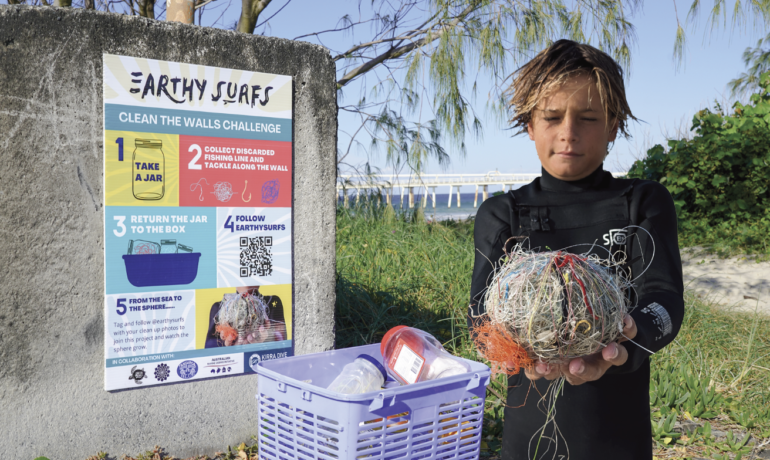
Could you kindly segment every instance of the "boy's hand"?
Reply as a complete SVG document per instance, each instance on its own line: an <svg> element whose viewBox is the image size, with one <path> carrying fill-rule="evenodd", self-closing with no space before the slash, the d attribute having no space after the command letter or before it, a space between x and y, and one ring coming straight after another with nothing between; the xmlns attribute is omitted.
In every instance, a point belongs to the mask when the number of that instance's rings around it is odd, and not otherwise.
<svg viewBox="0 0 770 460"><path fill-rule="evenodd" d="M545 377L548 380L553 380L563 375L570 384L579 385L589 381L597 380L602 377L609 367L623 365L628 358L628 353L624 346L618 343L628 340L622 336L617 343L613 342L599 352L580 358L576 358L561 366L538 362L532 370L525 369L525 375L532 381ZM636 325L629 314L624 319L624 327L623 334L629 339L633 339L637 333ZM509 363L509 367L513 367L513 363Z"/></svg>
<svg viewBox="0 0 770 460"><path fill-rule="evenodd" d="M553 380L561 376L560 366L552 364L537 362L532 370L525 369L525 375L532 381L534 381L544 377L548 380Z"/></svg>
<svg viewBox="0 0 770 460"><path fill-rule="evenodd" d="M638 332L634 321L629 314L624 319L624 328L623 333L626 337L621 337L617 343L613 342L608 345L599 352L588 356L573 359L567 364L560 366L560 371L565 377L568 382L573 385L579 385L589 381L595 381L602 377L611 366L619 366L625 363L628 358L628 353L625 347L619 343L634 338Z"/></svg>

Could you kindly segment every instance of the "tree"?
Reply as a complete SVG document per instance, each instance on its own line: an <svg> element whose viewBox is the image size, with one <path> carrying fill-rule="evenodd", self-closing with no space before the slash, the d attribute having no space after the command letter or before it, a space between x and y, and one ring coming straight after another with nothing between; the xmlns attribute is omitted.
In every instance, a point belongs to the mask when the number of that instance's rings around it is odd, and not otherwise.
<svg viewBox="0 0 770 460"><path fill-rule="evenodd" d="M762 45L766 46L770 45L770 34L763 39L759 39L755 48L746 48L742 56L744 63L748 69L747 72L743 72L735 79L731 80L728 84L732 97L743 97L749 94L753 94L759 90L760 75L770 70L770 49L764 49Z"/></svg>
<svg viewBox="0 0 770 460"><path fill-rule="evenodd" d="M644 6L641 0L358 0L358 18L354 20L351 14L344 15L335 28L307 33L296 38L324 44L328 37L350 34L349 46L331 50L337 65L340 115L356 117L358 128L351 133L342 133L338 162L342 165L353 147L370 151L385 151L387 160L395 167L406 165L419 172L429 157L444 163L449 161L449 150L464 155L466 135L482 136L482 124L475 108L479 81L486 80L495 83L484 101L487 108L501 121L506 118L506 89L509 73L557 38L567 38L592 44L607 52L628 69L635 37L631 19ZM752 21L764 25L770 17L770 0L735 0L728 6L725 0L712 0L709 18L713 29L727 25L728 15L733 29ZM230 27L244 33L267 33L270 21L292 1L242 0L240 18ZM155 11L154 0L74 0L73 6L95 5L96 9L160 18L165 14L165 1L159 11ZM215 0L194 0L200 24L204 13L218 18L208 23L220 24L228 5ZM673 52L676 62L683 61L686 36L673 0L672 12L678 18ZM702 8L702 0L693 0L686 20L696 21ZM6 0L12 2L49 4L49 0ZM263 13L270 15L260 22Z"/></svg>
<svg viewBox="0 0 770 460"><path fill-rule="evenodd" d="M357 82L364 90L354 103L340 105L340 111L359 117L360 130L349 134L348 147L340 152L339 161L343 163L353 146L385 150L387 161L395 167L405 164L418 172L430 156L444 164L449 160L448 147L464 155L466 134L482 135L482 124L473 104L479 79L487 79L495 83L485 103L499 119L505 118L505 82L510 71L556 39L565 37L580 41L593 41L623 63L628 64L634 36L633 27L628 19L639 1L579 1L567 6L561 1L548 0L525 2L490 0L443 0L413 1L403 0L398 3L375 1L372 17L355 22L344 16L336 29L307 35L321 40L324 34L341 33L368 23L375 24L373 36L332 53L339 67L337 85L343 96L350 84ZM357 139L361 134L371 142L368 146Z"/></svg>
<svg viewBox="0 0 770 460"><path fill-rule="evenodd" d="M729 113L717 103L713 110L703 109L693 117L691 130L695 135L690 139L673 139L668 141L668 150L658 144L648 151L646 157L634 163L628 174L631 177L657 181L665 185L673 197L680 219L705 219L710 226L730 221L738 223L747 222L769 217L770 191L766 180L770 174L770 152L767 147L770 140L770 71L760 75L756 90L746 105L736 102L733 106L733 113Z"/></svg>
<svg viewBox="0 0 770 460"><path fill-rule="evenodd" d="M242 8L240 17L237 25L237 29L239 32L251 34L253 33L259 17L264 9L270 4L272 0L242 0Z"/></svg>

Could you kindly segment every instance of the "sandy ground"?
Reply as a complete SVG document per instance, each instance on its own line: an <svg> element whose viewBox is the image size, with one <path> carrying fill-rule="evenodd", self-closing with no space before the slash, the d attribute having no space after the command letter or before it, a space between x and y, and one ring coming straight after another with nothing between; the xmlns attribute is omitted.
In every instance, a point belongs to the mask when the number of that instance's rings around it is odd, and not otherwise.
<svg viewBox="0 0 770 460"><path fill-rule="evenodd" d="M685 288L690 289L722 305L745 311L754 311L758 303L758 309L764 313L770 315L770 262L758 262L742 257L723 259L689 250L683 250L682 255L683 269Z"/></svg>

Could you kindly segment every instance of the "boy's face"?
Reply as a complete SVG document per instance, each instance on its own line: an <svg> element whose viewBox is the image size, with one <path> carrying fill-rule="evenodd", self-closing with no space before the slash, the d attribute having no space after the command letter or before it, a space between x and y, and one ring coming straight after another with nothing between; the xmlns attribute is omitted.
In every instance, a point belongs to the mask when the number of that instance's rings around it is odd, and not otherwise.
<svg viewBox="0 0 770 460"><path fill-rule="evenodd" d="M572 181L584 178L596 170L605 159L608 143L615 140L619 124L614 119L607 123L596 86L587 75L578 75L569 78L565 83L548 97L543 99L532 113L532 120L528 123L527 128L530 139L534 141L539 158L545 170L553 176L561 180Z"/></svg>

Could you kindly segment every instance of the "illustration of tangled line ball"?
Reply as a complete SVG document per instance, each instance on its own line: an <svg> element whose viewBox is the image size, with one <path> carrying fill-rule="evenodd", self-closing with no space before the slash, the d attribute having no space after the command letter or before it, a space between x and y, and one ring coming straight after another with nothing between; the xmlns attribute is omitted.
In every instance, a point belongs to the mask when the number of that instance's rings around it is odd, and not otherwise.
<svg viewBox="0 0 770 460"><path fill-rule="evenodd" d="M624 317L630 309L627 293L633 287L623 276L601 264L598 259L556 251L533 253L518 249L509 254L508 261L497 270L485 294L486 316L479 321L476 341L480 352L492 362L511 362L507 357L527 351L522 360L529 364L533 361L560 363L572 358L592 354L618 338L621 331Z"/></svg>
<svg viewBox="0 0 770 460"><path fill-rule="evenodd" d="M146 243L137 243L134 247L134 254L138 255L151 254L157 254L156 246L152 244Z"/></svg>
<svg viewBox="0 0 770 460"><path fill-rule="evenodd" d="M226 202L230 200L234 193L232 190L232 185L228 182L217 182L214 186L215 191L213 192L218 200L222 202Z"/></svg>
<svg viewBox="0 0 770 460"><path fill-rule="evenodd" d="M280 184L278 180L271 180L264 183L262 187L262 202L269 204L275 202L277 199L279 194Z"/></svg>

